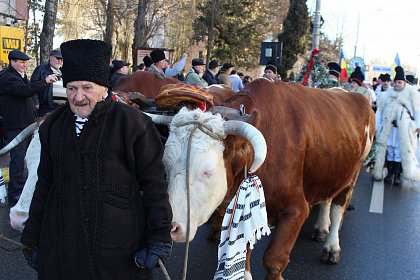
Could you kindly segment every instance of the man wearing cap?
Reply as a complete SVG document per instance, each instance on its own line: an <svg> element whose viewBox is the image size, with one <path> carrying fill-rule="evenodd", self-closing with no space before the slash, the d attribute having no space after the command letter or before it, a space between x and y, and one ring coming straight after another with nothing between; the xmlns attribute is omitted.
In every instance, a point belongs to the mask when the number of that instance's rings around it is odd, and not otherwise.
<svg viewBox="0 0 420 280"><path fill-rule="evenodd" d="M50 51L49 61L36 67L31 77L30 82L38 82L44 80L49 75L55 74L59 80L62 74L61 69L63 62L61 53L62 52L58 49ZM53 84L51 83L46 87L44 91L39 94L34 96L34 102L37 109L37 113L38 117L42 117L47 113L52 111L58 107L58 105L54 103L53 94Z"/></svg>
<svg viewBox="0 0 420 280"><path fill-rule="evenodd" d="M38 279L97 279L118 280L153 279L152 269L158 266L158 260L166 261L170 254L172 244L170 236L172 213L169 201L162 159L163 149L158 133L151 119L137 109L113 100L108 89L111 46L105 42L94 40L74 40L60 44L64 62L62 73L63 83L67 90L68 103L58 108L48 116L39 129L41 152L37 183L26 224L20 241L27 246L23 251L27 263L38 270Z"/></svg>
<svg viewBox="0 0 420 280"><path fill-rule="evenodd" d="M356 66L355 70L351 73L349 80L350 84L350 90L354 92L357 92L362 94L368 99L370 104L372 105L373 103L373 94L372 96L373 90L371 92L363 82L365 78L365 77L359 66Z"/></svg>
<svg viewBox="0 0 420 280"><path fill-rule="evenodd" d="M217 84L218 84L218 81L216 77L219 71L220 65L218 61L216 60L212 60L209 62L209 66L208 68L203 75L203 79L207 82L208 85Z"/></svg>
<svg viewBox="0 0 420 280"><path fill-rule="evenodd" d="M388 169L388 174L384 181L397 185L401 185L401 171L404 179L411 180L420 181L420 168L415 157L416 146L420 129L420 94L415 88L407 83L402 66L397 66L395 69L394 87L383 92L377 104L376 121L376 136L377 150L373 174L374 180L382 180L385 155Z"/></svg>
<svg viewBox="0 0 420 280"><path fill-rule="evenodd" d="M58 80L57 76L53 74L47 76L42 80L30 83L25 73L27 64L29 57L24 53L18 50L13 50L8 54L9 65L0 78L0 110L6 134L6 141L10 142L25 128L34 122L36 117L36 112L33 100L33 96L43 93L46 89L48 84L52 83ZM10 181L8 185L8 201L10 206L14 206L20 197L25 182L24 171L24 159L27 148L29 144L29 138L10 152L11 161L9 167L10 177Z"/></svg>
<svg viewBox="0 0 420 280"><path fill-rule="evenodd" d="M193 84L197 85L201 87L207 87L208 85L206 81L202 78L205 68L205 64L202 58L194 58L192 61L192 66L188 73L187 74L185 80L185 82L189 84Z"/></svg>
<svg viewBox="0 0 420 280"><path fill-rule="evenodd" d="M112 63L111 72L111 76L109 86L111 90L113 89L121 77L128 75L129 68L127 67L131 64L121 60L113 60Z"/></svg>
<svg viewBox="0 0 420 280"><path fill-rule="evenodd" d="M152 58L153 63L148 70L148 71L157 74L155 75L161 78L165 78L165 74L163 70L165 68L168 66L168 63L163 50L159 49L154 49L150 54L151 60Z"/></svg>
<svg viewBox="0 0 420 280"><path fill-rule="evenodd" d="M234 89L233 88L230 77L231 72L233 69L234 65L230 63L224 63L222 67L222 68L217 76L217 77L219 84L223 84L232 89Z"/></svg>
<svg viewBox="0 0 420 280"><path fill-rule="evenodd" d="M264 77L271 80L280 80L282 79L278 77L277 72L277 68L273 65L269 64L265 66L264 73L263 77Z"/></svg>
<svg viewBox="0 0 420 280"><path fill-rule="evenodd" d="M328 81L330 85L327 87L339 87L340 85L340 81L339 81L341 70L341 68L339 64L335 62L330 62L327 64L328 68Z"/></svg>

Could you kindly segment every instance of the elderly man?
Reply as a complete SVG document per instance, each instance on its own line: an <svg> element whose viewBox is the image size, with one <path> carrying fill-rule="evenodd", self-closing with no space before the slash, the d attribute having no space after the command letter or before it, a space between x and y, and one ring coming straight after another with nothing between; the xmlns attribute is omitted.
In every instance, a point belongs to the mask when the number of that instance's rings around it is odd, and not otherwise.
<svg viewBox="0 0 420 280"><path fill-rule="evenodd" d="M154 73L159 77L164 78L165 78L165 74L163 69L167 68L168 66L168 62L165 55L164 51L160 49L154 49L150 54L151 59L153 63L147 71Z"/></svg>
<svg viewBox="0 0 420 280"><path fill-rule="evenodd" d="M12 50L8 56L10 64L0 78L0 110L6 134L6 141L10 142L25 128L34 122L36 117L36 112L33 100L33 96L45 92L49 84L57 81L58 77L54 74L48 75L41 80L34 82L29 82L26 73L27 62L29 58L26 54L18 50ZM29 142L28 139L11 151L10 156L11 160L9 165L10 179L8 186L8 203L12 208L17 202L21 194L25 182L24 169L24 158Z"/></svg>
<svg viewBox="0 0 420 280"><path fill-rule="evenodd" d="M207 87L208 85L207 83L202 77L205 70L205 64L202 58L196 58L192 60L192 67L187 74L185 80L185 82L189 84L193 84L197 85L201 87Z"/></svg>
<svg viewBox="0 0 420 280"><path fill-rule="evenodd" d="M38 279L107 279L152 279L151 269L157 266L159 258L164 262L169 256L172 244L170 234L172 215L162 161L163 148L157 132L151 119L135 108L112 100L108 85L111 46L104 42L93 40L76 40L63 43L61 47L64 61L63 80L69 102L48 116L40 128L41 156L38 172L39 176L26 225L21 238L23 244L28 246L23 252L28 263L38 270Z"/></svg>
<svg viewBox="0 0 420 280"><path fill-rule="evenodd" d="M53 74L57 76L59 80L62 74L61 69L63 62L61 53L62 52L58 49L50 51L49 61L36 67L31 77L30 82L37 82L45 80L46 77ZM47 113L52 111L58 107L58 105L54 103L53 96L53 84L49 84L44 91L34 96L34 103L37 109L37 113L38 117L42 117Z"/></svg>
<svg viewBox="0 0 420 280"><path fill-rule="evenodd" d="M395 68L396 74L394 80L394 87L383 92L377 104L376 121L376 140L378 149L373 174L374 180L381 180L385 155L387 160L388 174L384 181L398 185L401 183L401 172L406 179L411 180L420 180L420 167L416 163L415 154L417 138L420 131L420 93L412 86L407 83L405 77L403 68L399 66Z"/></svg>

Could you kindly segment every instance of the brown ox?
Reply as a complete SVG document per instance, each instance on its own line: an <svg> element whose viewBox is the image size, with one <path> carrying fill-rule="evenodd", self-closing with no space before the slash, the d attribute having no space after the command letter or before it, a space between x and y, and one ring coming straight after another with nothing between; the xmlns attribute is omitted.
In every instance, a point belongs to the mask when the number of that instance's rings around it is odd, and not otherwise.
<svg viewBox="0 0 420 280"><path fill-rule="evenodd" d="M153 99L159 94L159 90L163 85L172 84L182 83L181 81L171 78L162 78L158 77L153 73L145 71L139 71L130 75L123 77L119 80L114 88L114 91L119 92L139 92L144 95L149 99ZM219 105L225 100L235 94L235 92L225 86L221 85L214 85L207 87L209 93L213 95L214 99L213 101L215 105Z"/></svg>
<svg viewBox="0 0 420 280"><path fill-rule="evenodd" d="M246 89L223 103L223 105L237 109L243 104L251 117L246 121L257 128L265 137L268 152L264 163L256 173L260 177L264 187L269 224L275 226L270 243L264 255L264 265L266 269L266 279L282 279L281 275L289 261L289 256L303 224L309 213L311 205L321 202L331 203L331 219L325 218L319 230L330 231L324 246L323 260L334 263L338 262L340 250L338 232L346 208L351 198L352 192L364 160L370 149L374 133L374 114L366 98L362 94L337 92L307 88L295 83L270 82L264 79L259 79L248 85ZM223 131L225 125L218 125L221 121L220 116L207 113L200 113L196 110L188 112L182 111L172 119L170 135L165 146L164 161L168 176L170 201L173 208L173 221L172 238L176 241L182 242L186 240L186 191L185 180L187 167L190 169L189 182L191 192L190 240L192 239L198 226L204 223L218 204L223 201L230 201L242 180L245 166L256 168L252 163L260 148L255 149L255 142L251 141L253 146L244 138L255 139L255 133L244 137L225 135L243 129L237 128ZM246 265L246 279L251 279L250 269L249 250ZM191 148L188 166L185 151L189 145ZM209 129L213 129L211 135L204 133ZM203 129L194 129L202 125ZM153 118L158 122L163 119Z"/></svg>

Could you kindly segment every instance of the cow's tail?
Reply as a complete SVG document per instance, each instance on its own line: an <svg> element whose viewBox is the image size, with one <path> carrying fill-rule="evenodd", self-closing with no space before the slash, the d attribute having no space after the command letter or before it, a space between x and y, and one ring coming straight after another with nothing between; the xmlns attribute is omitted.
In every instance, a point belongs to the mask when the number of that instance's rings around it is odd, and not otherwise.
<svg viewBox="0 0 420 280"><path fill-rule="evenodd" d="M11 141L2 149L0 151L0 157L8 153L9 152L23 141L34 133L37 128L38 128L39 124L40 123L36 122L27 127L21 132Z"/></svg>

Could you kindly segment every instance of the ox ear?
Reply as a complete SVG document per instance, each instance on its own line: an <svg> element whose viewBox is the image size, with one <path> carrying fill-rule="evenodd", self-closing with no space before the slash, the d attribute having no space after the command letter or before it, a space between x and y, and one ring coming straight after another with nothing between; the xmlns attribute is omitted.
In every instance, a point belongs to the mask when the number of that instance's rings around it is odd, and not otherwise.
<svg viewBox="0 0 420 280"><path fill-rule="evenodd" d="M225 121L226 120L235 120L240 121L247 122L250 117L250 115L244 113L244 110L241 109L239 110L228 107L222 106L213 106L207 111L209 111L213 114L219 113Z"/></svg>

